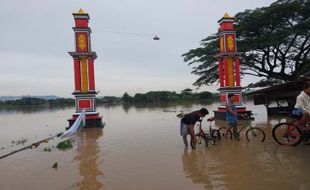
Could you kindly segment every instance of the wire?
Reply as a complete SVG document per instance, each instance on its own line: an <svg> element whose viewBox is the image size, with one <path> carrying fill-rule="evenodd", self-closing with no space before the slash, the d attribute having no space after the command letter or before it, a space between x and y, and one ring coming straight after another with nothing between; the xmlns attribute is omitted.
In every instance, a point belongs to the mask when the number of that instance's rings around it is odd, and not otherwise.
<svg viewBox="0 0 310 190"><path fill-rule="evenodd" d="M96 32L101 33L106 33L117 34L128 35L143 36L155 36L155 34L140 33L128 32L124 32L112 31L108 31L100 30L95 32L98 33Z"/></svg>
<svg viewBox="0 0 310 190"><path fill-rule="evenodd" d="M154 39L152 40L158 40L160 39L162 35L146 33L128 32L113 31L105 30L96 30L96 33L103 33L116 34L131 36L151 37ZM181 34L181 36L177 34L165 34L164 36L168 37L168 38L188 40L194 41L193 40L197 41L201 41L194 38L191 36L185 36Z"/></svg>

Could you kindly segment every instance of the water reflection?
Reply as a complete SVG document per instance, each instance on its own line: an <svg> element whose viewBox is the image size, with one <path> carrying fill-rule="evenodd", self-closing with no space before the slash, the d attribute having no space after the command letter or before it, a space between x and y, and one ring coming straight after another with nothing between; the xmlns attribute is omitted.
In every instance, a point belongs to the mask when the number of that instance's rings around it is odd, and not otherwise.
<svg viewBox="0 0 310 190"><path fill-rule="evenodd" d="M236 189L240 190L255 189L308 189L303 187L309 187L309 182L307 173L309 173L309 165L304 163L309 162L309 157L302 157L299 155L309 155L309 153L305 153L305 147L296 148L280 147L275 144L257 143L253 143L241 140L242 141L236 141L227 139L214 146L210 146L207 148L200 148L195 150L185 149L182 158L183 170L187 177L191 179L194 184L203 184L205 189Z"/></svg>
<svg viewBox="0 0 310 190"><path fill-rule="evenodd" d="M167 189L171 190L184 189L230 189L234 190L279 189L310 189L309 173L310 169L310 154L309 147L302 144L296 147L287 147L279 146L272 138L271 132L274 125L287 119L281 117L267 118L264 107L263 112L258 112L256 107L251 109L257 112L252 125L263 129L267 135L264 143L256 143L248 142L243 134L240 141L224 139L218 144L192 151L190 148L183 151L183 145L178 135L178 126L179 120L174 112L164 112L164 110L183 110L187 112L205 107L209 110L217 109L218 104L206 105L194 104L188 107L180 105L168 107L153 106L124 108L120 105L109 106L105 105L97 107L108 126L104 128L105 135L101 129L86 129L78 134L76 149L64 152L57 151L43 152L44 146L36 149L24 151L0 162L0 167L4 172L0 173L0 189L39 189L43 187L47 189L138 189ZM0 147L10 145L11 141L22 137L27 138L29 142L34 142L63 130L67 123L66 119L76 110L72 108L63 110L35 112L31 114L15 113L0 113L1 132L0 137ZM61 160L59 170L53 170L50 165L57 160ZM226 125L226 121L216 121L212 126L221 127ZM203 121L203 126L208 130L209 122Z"/></svg>
<svg viewBox="0 0 310 190"><path fill-rule="evenodd" d="M193 183L203 184L205 189L226 189L225 184L225 176L222 169L220 164L212 155L207 152L208 150L204 148L198 149L192 151L187 148L184 148L184 152L182 156L182 160L183 168L184 172L186 173L188 178L191 178Z"/></svg>
<svg viewBox="0 0 310 190"><path fill-rule="evenodd" d="M98 160L103 157L100 154L100 148L98 143L98 139L104 134L101 128L88 128L83 130L78 134L77 143L77 154L74 160L79 160L79 172L82 177L81 181L77 183L79 190L90 190L88 189L97 190L102 189L103 185L98 179L98 177L103 175L103 172L98 169L98 165L102 164L102 160Z"/></svg>
<svg viewBox="0 0 310 190"><path fill-rule="evenodd" d="M129 104L123 103L125 104L122 104L123 109L127 115L127 112L128 114L130 107L131 109L131 105Z"/></svg>

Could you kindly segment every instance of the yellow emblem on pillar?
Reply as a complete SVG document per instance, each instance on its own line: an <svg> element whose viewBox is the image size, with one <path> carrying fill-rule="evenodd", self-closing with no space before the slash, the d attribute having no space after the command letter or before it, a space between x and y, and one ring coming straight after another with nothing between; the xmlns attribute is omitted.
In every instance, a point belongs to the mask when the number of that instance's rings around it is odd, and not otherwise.
<svg viewBox="0 0 310 190"><path fill-rule="evenodd" d="M78 38L78 46L80 49L80 50L84 51L84 50L86 47L86 38L84 34L80 34Z"/></svg>
<svg viewBox="0 0 310 190"><path fill-rule="evenodd" d="M227 47L229 51L233 51L234 49L234 40L232 36L230 35L229 35L226 40L227 42Z"/></svg>

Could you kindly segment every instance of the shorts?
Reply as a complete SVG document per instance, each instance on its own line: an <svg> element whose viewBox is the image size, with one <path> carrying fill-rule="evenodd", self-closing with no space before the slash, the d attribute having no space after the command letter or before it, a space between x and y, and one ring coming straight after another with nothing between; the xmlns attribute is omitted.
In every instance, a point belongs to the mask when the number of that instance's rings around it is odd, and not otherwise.
<svg viewBox="0 0 310 190"><path fill-rule="evenodd" d="M233 122L235 123L227 123L227 128L229 128L229 129L233 127L237 128L235 127L237 127L237 122Z"/></svg>
<svg viewBox="0 0 310 190"><path fill-rule="evenodd" d="M294 108L294 111L293 109L292 114L298 116L302 116L304 112L304 110L299 108Z"/></svg>
<svg viewBox="0 0 310 190"><path fill-rule="evenodd" d="M190 134L190 130L188 125L181 122L180 123L180 134L181 136L185 136Z"/></svg>

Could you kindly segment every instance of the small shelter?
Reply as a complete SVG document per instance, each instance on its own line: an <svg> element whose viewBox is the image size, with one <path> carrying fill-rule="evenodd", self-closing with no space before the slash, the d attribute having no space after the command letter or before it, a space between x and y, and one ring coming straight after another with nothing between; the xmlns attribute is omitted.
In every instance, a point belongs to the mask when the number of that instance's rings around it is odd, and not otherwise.
<svg viewBox="0 0 310 190"><path fill-rule="evenodd" d="M305 79L301 79L299 80L285 83L273 86L255 91L249 93L246 95L253 95L254 103L254 105L265 105L267 112L268 115L290 115L294 107L296 100L296 98L300 93L302 89L303 84L305 81Z"/></svg>

